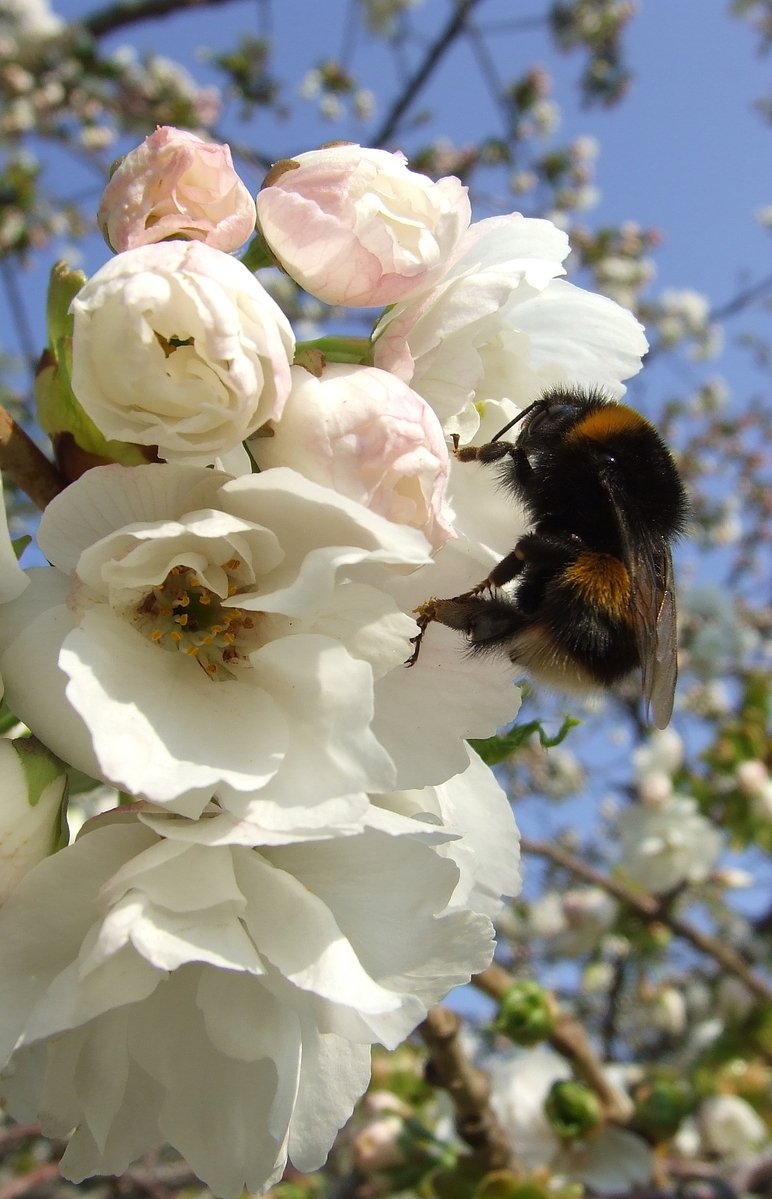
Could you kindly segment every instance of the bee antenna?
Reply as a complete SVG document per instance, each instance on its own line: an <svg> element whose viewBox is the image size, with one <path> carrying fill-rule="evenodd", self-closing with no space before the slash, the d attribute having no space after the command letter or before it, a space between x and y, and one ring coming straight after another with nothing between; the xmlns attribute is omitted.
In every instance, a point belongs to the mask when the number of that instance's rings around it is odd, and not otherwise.
<svg viewBox="0 0 772 1199"><path fill-rule="evenodd" d="M515 425L525 418L541 401L539 398L523 410L502 428L491 440L493 443L497 441Z"/></svg>

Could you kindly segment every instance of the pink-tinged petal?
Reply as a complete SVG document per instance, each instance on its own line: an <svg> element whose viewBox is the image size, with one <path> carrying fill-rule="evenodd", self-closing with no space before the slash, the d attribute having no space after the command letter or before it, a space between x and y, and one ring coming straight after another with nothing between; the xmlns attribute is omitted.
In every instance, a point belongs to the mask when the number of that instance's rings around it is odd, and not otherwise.
<svg viewBox="0 0 772 1199"><path fill-rule="evenodd" d="M206 142L191 132L165 126L158 128L139 146L123 158L113 173L101 199L97 218L106 240L113 250L119 252L172 238L198 240L225 252L236 250L250 237L255 227L256 211L254 198L234 170L228 145Z"/></svg>
<svg viewBox="0 0 772 1199"><path fill-rule="evenodd" d="M368 307L394 303L428 284L454 252L471 216L466 189L452 176L435 182L408 169L404 156L345 143L309 152L273 168L257 198L258 219L263 236L283 268L310 293L329 303Z"/></svg>
<svg viewBox="0 0 772 1199"><path fill-rule="evenodd" d="M439 421L427 403L391 373L370 367L330 364L318 378L299 367L292 367L292 389L280 420L273 423L273 437L255 437L249 445L260 468L287 465L309 478L332 488L397 523L422 530L435 551L453 535L444 497L449 471L449 454Z"/></svg>

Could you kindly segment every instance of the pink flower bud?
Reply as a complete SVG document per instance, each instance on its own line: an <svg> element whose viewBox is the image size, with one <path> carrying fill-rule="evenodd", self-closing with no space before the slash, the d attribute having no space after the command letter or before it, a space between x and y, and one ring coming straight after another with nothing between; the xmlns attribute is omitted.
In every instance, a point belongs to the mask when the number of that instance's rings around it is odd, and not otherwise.
<svg viewBox="0 0 772 1199"><path fill-rule="evenodd" d="M117 252L172 238L203 241L210 246L227 252L235 250L249 238L255 227L256 211L252 195L234 170L229 147L204 141L190 132L166 126L159 128L120 162L104 191L98 212L98 222L108 244Z"/></svg>
<svg viewBox="0 0 772 1199"><path fill-rule="evenodd" d="M426 402L395 376L375 368L342 364L329 364L319 379L300 366L291 368L292 388L280 420L274 423L274 437L256 437L249 446L261 469L284 465L359 502L392 521L420 529L436 550L454 535L443 503L449 470L448 451L438 419Z"/></svg>
<svg viewBox="0 0 772 1199"><path fill-rule="evenodd" d="M442 270L470 221L470 208L466 188L452 175L436 182L408 169L405 155L341 143L300 155L273 168L257 198L258 219L264 238L286 272L307 291L328 303L367 307L390 304L415 293Z"/></svg>

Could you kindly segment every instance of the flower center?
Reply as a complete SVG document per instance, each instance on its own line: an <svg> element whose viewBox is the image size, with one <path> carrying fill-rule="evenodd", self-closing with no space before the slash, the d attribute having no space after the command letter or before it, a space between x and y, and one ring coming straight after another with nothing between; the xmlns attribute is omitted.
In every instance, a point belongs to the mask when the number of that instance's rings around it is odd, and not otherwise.
<svg viewBox="0 0 772 1199"><path fill-rule="evenodd" d="M218 595L203 584L193 569L182 565L173 567L162 583L151 588L134 609L133 622L141 633L165 651L183 653L194 658L213 680L233 679L235 666L248 665L248 654L260 644L256 629L262 614L224 605ZM241 562L237 557L223 564L223 569L230 575L239 569ZM239 588L229 581L228 596L235 595Z"/></svg>

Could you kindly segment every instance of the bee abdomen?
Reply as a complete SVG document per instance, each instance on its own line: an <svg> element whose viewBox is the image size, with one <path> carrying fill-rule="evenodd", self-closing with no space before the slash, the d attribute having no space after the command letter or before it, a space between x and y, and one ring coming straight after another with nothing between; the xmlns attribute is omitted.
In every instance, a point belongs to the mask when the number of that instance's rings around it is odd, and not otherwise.
<svg viewBox="0 0 772 1199"><path fill-rule="evenodd" d="M612 554L584 550L563 571L559 578L559 583L570 590L582 602L601 612L612 621L626 623L632 620L632 589L630 575L624 563Z"/></svg>

